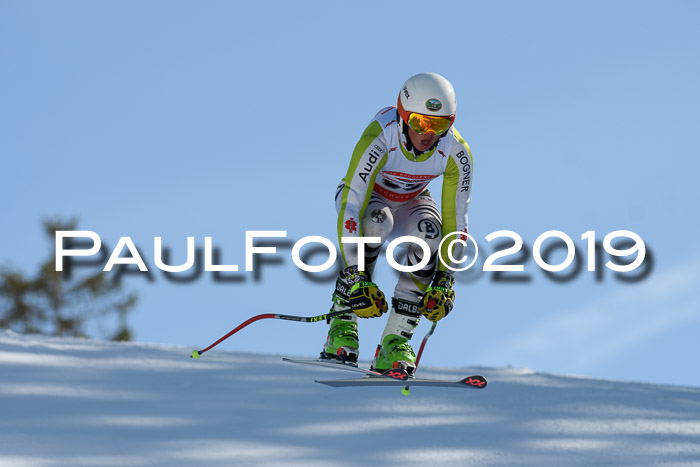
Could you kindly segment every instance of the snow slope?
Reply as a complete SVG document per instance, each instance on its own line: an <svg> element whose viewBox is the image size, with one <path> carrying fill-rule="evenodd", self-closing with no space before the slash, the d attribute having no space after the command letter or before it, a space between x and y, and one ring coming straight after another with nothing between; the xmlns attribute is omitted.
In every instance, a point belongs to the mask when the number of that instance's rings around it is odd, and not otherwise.
<svg viewBox="0 0 700 467"><path fill-rule="evenodd" d="M665 465L700 465L700 389L566 377L512 369L474 368L421 368L420 376L455 379L477 372L487 377L490 385L483 390L414 387L411 397L402 396L398 388L332 388L314 383L314 379L344 378L355 374L285 363L277 356L210 351L199 360L188 358L192 348L155 346L21 335L0 330L0 466L102 466L347 465Z"/></svg>

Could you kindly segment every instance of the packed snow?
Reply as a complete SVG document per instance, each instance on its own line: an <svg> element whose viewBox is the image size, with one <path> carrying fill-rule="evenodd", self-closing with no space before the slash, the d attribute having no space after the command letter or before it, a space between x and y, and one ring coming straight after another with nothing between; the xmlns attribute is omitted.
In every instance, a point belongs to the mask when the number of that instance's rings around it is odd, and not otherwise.
<svg viewBox="0 0 700 467"><path fill-rule="evenodd" d="M410 396L403 396L398 387L334 388L314 383L315 379L357 377L352 373L281 362L281 356L212 350L197 360L188 357L195 347L174 347L47 337L0 331L0 466L83 466L378 465L700 465L700 388L588 379L507 368L418 368L419 376L455 380L478 372L490 381L484 390L414 387Z"/></svg>

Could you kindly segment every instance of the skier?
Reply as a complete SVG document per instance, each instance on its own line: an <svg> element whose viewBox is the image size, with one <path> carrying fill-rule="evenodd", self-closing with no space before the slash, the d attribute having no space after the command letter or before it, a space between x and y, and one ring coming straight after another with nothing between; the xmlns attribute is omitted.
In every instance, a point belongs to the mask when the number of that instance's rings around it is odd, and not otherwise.
<svg viewBox="0 0 700 467"><path fill-rule="evenodd" d="M358 327L359 318L380 317L388 308L385 296L371 278L382 244L391 237L412 236L424 240L430 248L430 258L422 268L414 272L401 272L394 291L389 316L372 364L372 369L382 371L392 368L403 368L410 374L414 373L416 356L409 342L421 316L435 322L445 317L452 309L455 296L453 272L443 263L461 259L462 245L446 239L438 256L442 238L458 231L465 240L468 224L467 212L470 198L473 162L469 147L453 126L456 113L456 99L453 87L445 77L432 73L420 73L409 78L400 90L397 105L381 109L370 122L354 149L347 173L338 187L335 196L340 250L345 265L336 282L331 311L349 311L331 320L328 335L320 357L357 363L359 346ZM443 174L441 210L427 191L427 183ZM406 266L417 265L424 259L424 251L418 243L408 243ZM364 268L360 261L357 244L347 243L347 237L379 237L381 242L364 245Z"/></svg>

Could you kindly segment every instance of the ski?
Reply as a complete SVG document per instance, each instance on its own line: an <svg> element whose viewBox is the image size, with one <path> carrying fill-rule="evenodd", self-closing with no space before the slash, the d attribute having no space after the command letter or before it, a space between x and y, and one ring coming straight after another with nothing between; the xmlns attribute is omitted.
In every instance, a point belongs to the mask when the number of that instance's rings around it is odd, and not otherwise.
<svg viewBox="0 0 700 467"><path fill-rule="evenodd" d="M334 387L343 387L364 386L368 387L377 386L425 386L442 387L463 388L482 389L486 387L487 382L484 377L477 375L468 376L458 381L451 381L410 377L406 380L400 380L391 378L374 376L371 375L360 378L333 380L317 380L314 382Z"/></svg>
<svg viewBox="0 0 700 467"><path fill-rule="evenodd" d="M321 366L327 368L337 369L362 373L369 376L385 377L404 381L410 378L406 373L404 377L405 370L401 369L392 371L389 374L390 369L383 373L363 368L354 363L337 361L325 359L313 359L309 360L291 359L285 357L281 359L286 362L308 365Z"/></svg>
<svg viewBox="0 0 700 467"><path fill-rule="evenodd" d="M318 366L362 373L366 376L359 378L331 380L314 380L318 383L334 387L369 386L429 386L482 389L488 384L484 376L476 375L469 376L457 381L451 381L410 377L403 369L388 370L382 373L360 367L353 363L346 363L320 359L303 360L283 358L283 361L293 363Z"/></svg>

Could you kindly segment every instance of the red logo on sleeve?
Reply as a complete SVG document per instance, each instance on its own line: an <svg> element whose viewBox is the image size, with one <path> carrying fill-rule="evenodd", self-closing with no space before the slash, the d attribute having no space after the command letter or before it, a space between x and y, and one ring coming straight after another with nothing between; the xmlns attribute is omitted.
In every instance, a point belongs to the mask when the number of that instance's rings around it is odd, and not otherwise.
<svg viewBox="0 0 700 467"><path fill-rule="evenodd" d="M357 231L357 222L355 222L354 218L351 217L348 221L345 222L345 228L349 231L347 232L353 233Z"/></svg>

